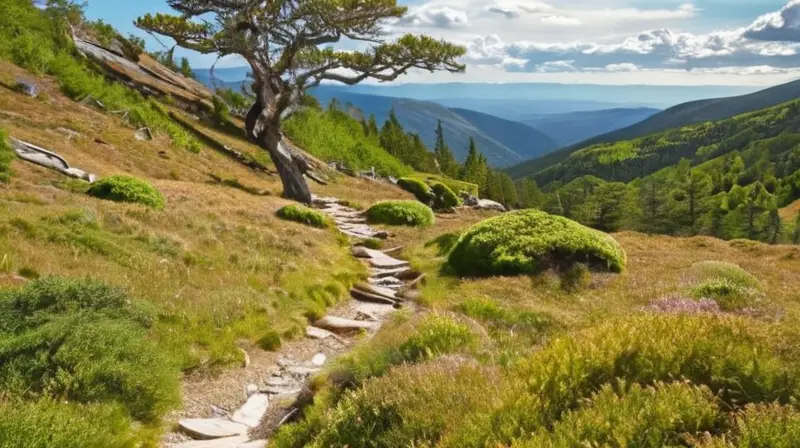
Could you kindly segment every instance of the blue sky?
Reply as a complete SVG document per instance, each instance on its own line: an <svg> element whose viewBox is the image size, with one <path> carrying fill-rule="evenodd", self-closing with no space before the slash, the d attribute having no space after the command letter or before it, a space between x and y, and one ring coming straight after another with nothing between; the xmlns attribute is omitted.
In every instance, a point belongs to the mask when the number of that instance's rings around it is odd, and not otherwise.
<svg viewBox="0 0 800 448"><path fill-rule="evenodd" d="M698 84L769 85L800 77L800 0L585 0L400 0L410 8L406 18L389 25L390 33L420 32L447 39L468 46L467 75L409 75L405 82L439 82L448 81L487 82L535 81L548 82L584 82L618 84ZM90 0L87 15L91 18L101 18L123 32L145 37L151 50L159 49L161 45L132 26L135 18L146 13L171 11L164 0ZM177 55L188 56L194 67L209 67L216 57L179 51ZM218 63L219 68L244 65L242 59L232 57Z"/></svg>

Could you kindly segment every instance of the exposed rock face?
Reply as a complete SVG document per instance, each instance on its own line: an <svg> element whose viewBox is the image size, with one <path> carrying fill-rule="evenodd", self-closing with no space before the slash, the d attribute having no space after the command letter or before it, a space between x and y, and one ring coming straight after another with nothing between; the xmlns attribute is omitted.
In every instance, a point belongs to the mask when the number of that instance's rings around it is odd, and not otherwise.
<svg viewBox="0 0 800 448"><path fill-rule="evenodd" d="M89 182L94 182L96 178L94 174L87 173L84 171L70 166L66 159L55 153L23 141L13 138L9 138L11 145L18 157L29 162L51 169L55 170L72 177L85 180Z"/></svg>
<svg viewBox="0 0 800 448"><path fill-rule="evenodd" d="M479 203L479 199L471 195L467 192L462 191L460 194L462 200L464 204L464 205L468 206L473 207L477 206Z"/></svg>
<svg viewBox="0 0 800 448"><path fill-rule="evenodd" d="M506 212L507 210L503 205L497 202L486 199L479 199L477 204L474 208L485 210L493 210L501 212Z"/></svg>

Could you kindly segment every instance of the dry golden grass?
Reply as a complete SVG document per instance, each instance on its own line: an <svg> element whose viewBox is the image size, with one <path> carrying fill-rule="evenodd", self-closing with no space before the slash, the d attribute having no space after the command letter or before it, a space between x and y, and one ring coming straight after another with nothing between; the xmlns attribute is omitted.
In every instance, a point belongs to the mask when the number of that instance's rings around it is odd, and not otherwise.
<svg viewBox="0 0 800 448"><path fill-rule="evenodd" d="M31 99L0 87L0 126L12 136L58 152L74 166L101 176L122 173L146 179L164 194L168 203L163 211L151 211L139 206L99 200L75 191L80 182L20 160L13 162L14 177L8 186L0 187L0 256L2 271L15 272L26 268L43 275L90 276L128 288L132 294L158 305L161 319L152 336L182 358L186 369L235 362L240 355L235 344L238 339L254 341L271 329L294 336L305 323L305 316L346 297L347 287L365 273L363 266L351 258L345 241L333 231L318 230L278 219L274 212L290 202L280 198L281 184L276 176L255 172L205 146L199 155L172 146L167 136L159 135L152 141L137 141L121 116L103 113L63 97L52 79L38 78L44 99ZM398 188L342 177L329 187L314 187L315 193L364 202L403 195ZM255 155L260 150L249 143L195 122L199 131L243 152ZM31 76L12 65L0 61L0 81L7 84L19 77ZM216 183L211 176L233 181L242 188Z"/></svg>

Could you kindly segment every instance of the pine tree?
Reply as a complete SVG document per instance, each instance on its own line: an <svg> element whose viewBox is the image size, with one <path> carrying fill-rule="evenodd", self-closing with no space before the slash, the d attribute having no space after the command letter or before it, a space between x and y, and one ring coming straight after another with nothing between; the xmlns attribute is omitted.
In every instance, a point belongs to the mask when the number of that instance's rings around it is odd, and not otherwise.
<svg viewBox="0 0 800 448"><path fill-rule="evenodd" d="M771 244L777 244L779 240L782 233L783 228L783 224L777 208L771 208L769 211L769 216L768 218L766 230L768 242Z"/></svg>
<svg viewBox="0 0 800 448"><path fill-rule="evenodd" d="M441 120L439 119L436 130L436 142L434 152L435 157L440 169L441 173L454 179L458 178L460 169L459 165L449 147L445 142L444 133Z"/></svg>
<svg viewBox="0 0 800 448"><path fill-rule="evenodd" d="M543 207L544 195L539 188L535 180L529 177L527 177L517 182L516 187L518 194L520 207L528 209L530 208L534 208L538 209Z"/></svg>
<svg viewBox="0 0 800 448"><path fill-rule="evenodd" d="M474 139L470 137L470 143L468 155L462 167L460 174L460 179L469 182L476 184L480 186L486 183L487 168L481 154L478 151Z"/></svg>
<svg viewBox="0 0 800 448"><path fill-rule="evenodd" d="M371 114L366 126L367 130L367 135L376 137L379 136L380 131L379 130L374 113L372 116ZM393 110L392 113L394 112Z"/></svg>

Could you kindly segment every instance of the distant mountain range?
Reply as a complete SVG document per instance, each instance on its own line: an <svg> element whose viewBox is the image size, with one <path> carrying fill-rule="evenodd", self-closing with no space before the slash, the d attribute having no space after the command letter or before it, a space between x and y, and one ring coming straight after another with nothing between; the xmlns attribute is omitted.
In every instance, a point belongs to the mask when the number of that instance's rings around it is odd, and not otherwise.
<svg viewBox="0 0 800 448"><path fill-rule="evenodd" d="M667 130L704 122L724 119L774 106L800 97L800 80L788 83L745 95L687 102L667 109L631 126L600 135L508 169L509 174L516 178L529 176L568 159L570 155L584 148L626 140L631 140Z"/></svg>
<svg viewBox="0 0 800 448"><path fill-rule="evenodd" d="M659 112L659 109L649 108L614 108L594 111L590 110L549 115L531 115L518 121L544 131L558 143L559 147L565 147L585 140L595 136L603 134L638 123Z"/></svg>
<svg viewBox="0 0 800 448"><path fill-rule="evenodd" d="M351 93L347 87L321 86L310 92L325 106L335 97L343 107L351 105L360 110L365 116L374 115L379 125L387 120L392 108L406 131L418 134L430 149L435 145L435 131L438 120L442 121L446 141L459 161L463 161L467 155L470 137L474 138L478 148L487 158L490 164L497 167L503 167L515 164L530 158L540 156L558 148L557 142L535 129L523 124L472 111L454 111L436 103L402 98L397 98Z"/></svg>

